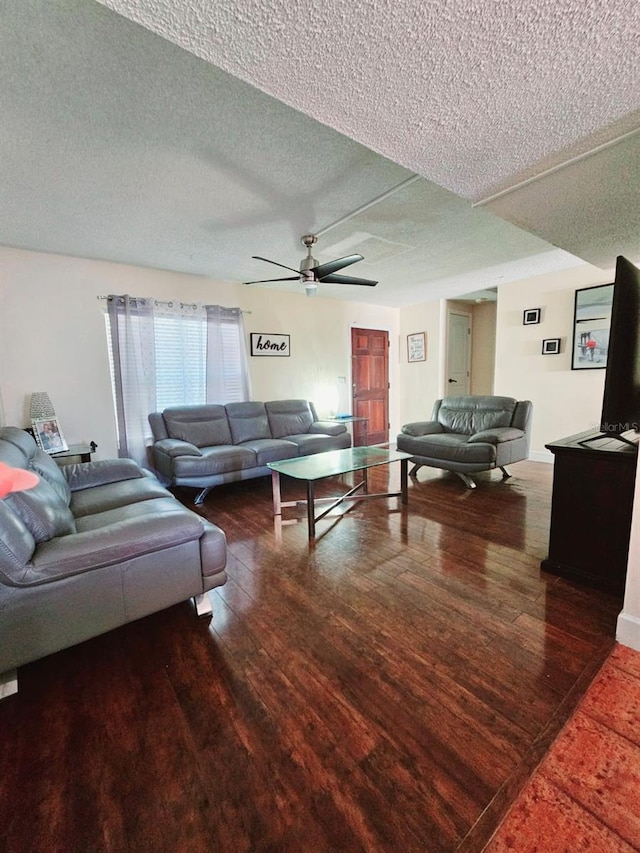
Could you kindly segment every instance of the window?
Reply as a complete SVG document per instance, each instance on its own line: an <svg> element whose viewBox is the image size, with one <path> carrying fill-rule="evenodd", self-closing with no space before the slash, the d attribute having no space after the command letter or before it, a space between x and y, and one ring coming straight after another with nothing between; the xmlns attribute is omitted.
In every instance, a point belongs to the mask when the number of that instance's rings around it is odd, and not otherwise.
<svg viewBox="0 0 640 853"><path fill-rule="evenodd" d="M206 314L203 308L197 313L168 313L156 310L153 321L155 353L156 399L156 410L161 411L166 407L195 404L202 404L206 402L206 373L207 333Z"/></svg>
<svg viewBox="0 0 640 853"><path fill-rule="evenodd" d="M236 402L250 399L250 393L244 328L240 309L177 303L161 303L133 297L112 295L107 298L107 336L116 414L120 456L130 456L138 461L146 456L146 447L152 439L148 423L148 414L173 406Z"/></svg>

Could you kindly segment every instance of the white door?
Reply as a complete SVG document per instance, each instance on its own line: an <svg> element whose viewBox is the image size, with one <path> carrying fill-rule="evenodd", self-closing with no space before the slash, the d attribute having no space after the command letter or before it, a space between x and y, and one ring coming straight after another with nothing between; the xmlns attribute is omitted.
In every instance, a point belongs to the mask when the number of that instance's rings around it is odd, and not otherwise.
<svg viewBox="0 0 640 853"><path fill-rule="evenodd" d="M470 391L471 324L471 318L469 314L458 312L450 311L448 317L447 356L447 371L445 379L445 396L449 397L469 395Z"/></svg>

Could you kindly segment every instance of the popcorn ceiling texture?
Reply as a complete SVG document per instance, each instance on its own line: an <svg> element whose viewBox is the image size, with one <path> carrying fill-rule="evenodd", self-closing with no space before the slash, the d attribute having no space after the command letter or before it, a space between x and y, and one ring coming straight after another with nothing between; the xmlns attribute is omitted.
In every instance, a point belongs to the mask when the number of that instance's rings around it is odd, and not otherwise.
<svg viewBox="0 0 640 853"><path fill-rule="evenodd" d="M398 0L325 0L321 2L250 0L223 3L210 0L100 0L106 6L409 169L466 198L477 200L543 159L547 165L566 159L585 137L594 135L607 142L606 127L640 109L640 63L638 59L640 4L635 0Z"/></svg>

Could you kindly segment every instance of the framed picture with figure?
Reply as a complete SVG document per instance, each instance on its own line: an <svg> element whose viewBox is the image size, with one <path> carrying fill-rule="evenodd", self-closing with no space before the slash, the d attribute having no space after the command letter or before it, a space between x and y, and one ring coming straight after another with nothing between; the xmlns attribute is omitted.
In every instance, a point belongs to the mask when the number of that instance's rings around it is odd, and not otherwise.
<svg viewBox="0 0 640 853"><path fill-rule="evenodd" d="M66 451L68 447L57 419L41 419L32 421L32 427L34 436L38 444L42 450L50 454Z"/></svg>
<svg viewBox="0 0 640 853"><path fill-rule="evenodd" d="M613 283L576 290L575 296L572 361L571 368L574 370L606 368L608 355L609 337L614 287Z"/></svg>

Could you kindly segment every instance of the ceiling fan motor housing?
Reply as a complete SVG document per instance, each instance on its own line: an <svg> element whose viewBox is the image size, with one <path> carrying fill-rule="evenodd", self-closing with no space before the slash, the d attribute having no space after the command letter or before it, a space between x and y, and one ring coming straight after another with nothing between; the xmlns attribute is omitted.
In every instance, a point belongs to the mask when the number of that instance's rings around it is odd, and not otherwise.
<svg viewBox="0 0 640 853"><path fill-rule="evenodd" d="M317 260L311 255L311 248L317 241L317 237L314 235L304 235L301 240L307 249L307 256L302 259L300 263L300 270L303 274L319 265ZM311 274L304 277L306 281L314 281L315 277Z"/></svg>

